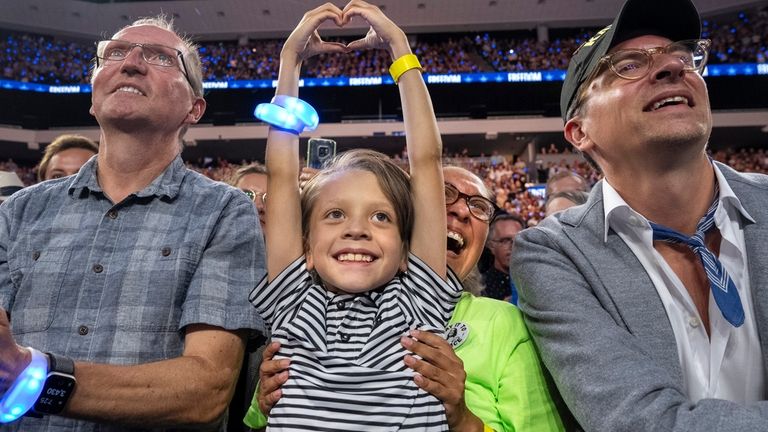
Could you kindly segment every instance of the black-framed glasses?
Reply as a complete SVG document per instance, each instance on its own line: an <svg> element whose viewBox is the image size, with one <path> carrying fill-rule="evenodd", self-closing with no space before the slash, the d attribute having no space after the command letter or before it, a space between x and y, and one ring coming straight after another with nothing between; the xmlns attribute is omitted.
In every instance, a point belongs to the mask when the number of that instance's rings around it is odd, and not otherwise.
<svg viewBox="0 0 768 432"><path fill-rule="evenodd" d="M266 202L266 197L267 193L265 192L257 192L250 189L241 189L250 200L254 202L260 202L263 204L267 203Z"/></svg>
<svg viewBox="0 0 768 432"><path fill-rule="evenodd" d="M449 183L445 183L445 192L446 206L451 205L458 201L459 198L463 198L472 216L484 222L489 222L492 220L498 209L495 203L485 197L478 195L468 195L461 192L453 185Z"/></svg>
<svg viewBox="0 0 768 432"><path fill-rule="evenodd" d="M124 61L135 47L140 47L143 60L149 64L162 67L178 67L192 88L195 88L190 79L187 70L182 51L175 48L157 44L150 44L136 43L120 40L110 39L97 42L97 46L96 63L97 67L101 66L100 61L106 65L111 62L116 63Z"/></svg>
<svg viewBox="0 0 768 432"><path fill-rule="evenodd" d="M660 54L670 55L678 59L683 65L684 70L702 74L708 58L711 41L707 39L693 39L673 42L664 47L642 49L636 48L619 50L601 57L600 65L607 63L612 71L618 76L624 79L631 80L640 79L647 75L652 68L654 56Z"/></svg>
<svg viewBox="0 0 768 432"><path fill-rule="evenodd" d="M513 245L514 243L514 237L502 237L502 238L491 240L491 242L499 244L505 247L509 247Z"/></svg>

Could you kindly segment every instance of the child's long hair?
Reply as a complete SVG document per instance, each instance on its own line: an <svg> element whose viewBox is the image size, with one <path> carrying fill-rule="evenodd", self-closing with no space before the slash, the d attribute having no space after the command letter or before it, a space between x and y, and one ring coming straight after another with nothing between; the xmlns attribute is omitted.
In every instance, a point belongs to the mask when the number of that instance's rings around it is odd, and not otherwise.
<svg viewBox="0 0 768 432"><path fill-rule="evenodd" d="M344 171L355 170L367 171L374 174L382 191L394 208L398 228L404 247L404 252L407 252L413 226L413 205L408 174L394 163L388 156L372 150L362 149L355 149L339 154L334 158L316 175L306 182L301 193L302 225L302 235L306 250L308 245L310 218L320 190L331 175Z"/></svg>

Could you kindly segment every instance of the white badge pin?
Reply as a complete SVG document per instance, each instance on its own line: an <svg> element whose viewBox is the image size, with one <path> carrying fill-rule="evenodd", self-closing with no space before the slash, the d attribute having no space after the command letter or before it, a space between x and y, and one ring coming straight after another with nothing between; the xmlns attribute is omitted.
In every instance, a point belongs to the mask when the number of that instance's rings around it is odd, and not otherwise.
<svg viewBox="0 0 768 432"><path fill-rule="evenodd" d="M469 328L467 324L461 322L457 322L448 326L446 329L446 339L449 344L455 349L465 342L468 336L469 332Z"/></svg>

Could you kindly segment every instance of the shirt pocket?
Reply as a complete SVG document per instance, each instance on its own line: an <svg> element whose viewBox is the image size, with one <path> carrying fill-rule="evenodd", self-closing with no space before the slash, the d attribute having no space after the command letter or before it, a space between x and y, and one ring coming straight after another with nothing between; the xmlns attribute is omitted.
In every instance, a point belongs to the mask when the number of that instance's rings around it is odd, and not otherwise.
<svg viewBox="0 0 768 432"><path fill-rule="evenodd" d="M141 259L134 260L127 265L119 295L114 306L114 314L117 328L122 331L155 332L177 332L188 288L192 277L197 268L197 249L191 245L174 246L170 245L161 245L146 252Z"/></svg>
<svg viewBox="0 0 768 432"><path fill-rule="evenodd" d="M62 285L67 274L72 250L63 248L49 248L38 250L29 250L23 252L17 268L11 270L11 277L18 288L11 309L11 325L13 334L21 334L46 331L50 327L56 312Z"/></svg>

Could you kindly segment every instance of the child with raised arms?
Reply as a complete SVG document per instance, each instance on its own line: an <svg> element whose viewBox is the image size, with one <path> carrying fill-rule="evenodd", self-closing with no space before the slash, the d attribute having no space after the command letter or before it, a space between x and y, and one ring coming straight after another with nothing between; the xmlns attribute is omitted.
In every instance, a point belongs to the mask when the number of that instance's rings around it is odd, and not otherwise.
<svg viewBox="0 0 768 432"><path fill-rule="evenodd" d="M307 12L283 46L276 96L272 102L289 111L298 94L299 71L303 60L319 53L381 48L388 50L394 61L391 70L401 97L410 167L410 177L383 154L366 150L352 150L337 157L299 191L298 131L274 122L268 136L266 157L268 175L267 278L249 296L272 330L272 339L281 342L279 355L290 359L289 377L282 389L282 397L270 413L268 430L415 430L428 431L447 430L444 407L438 399L417 387L403 361L406 352L399 342L412 328L441 334L462 289L457 279L446 271L446 219L440 138L429 95L404 33L375 6L353 0L342 10L329 3ZM354 17L362 17L371 27L366 37L347 45L323 42L316 29L327 20L343 27Z"/></svg>

